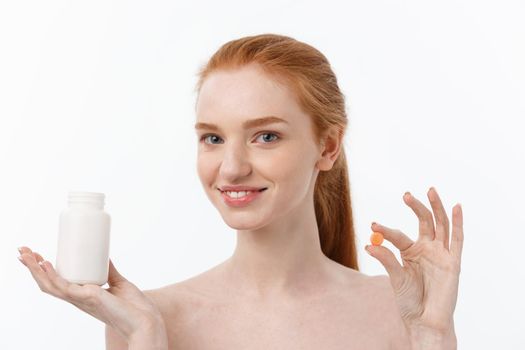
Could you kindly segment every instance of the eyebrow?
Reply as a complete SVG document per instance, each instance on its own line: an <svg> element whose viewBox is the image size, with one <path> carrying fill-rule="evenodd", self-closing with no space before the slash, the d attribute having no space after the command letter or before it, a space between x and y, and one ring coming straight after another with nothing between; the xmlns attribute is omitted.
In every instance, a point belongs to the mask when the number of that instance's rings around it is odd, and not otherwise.
<svg viewBox="0 0 525 350"><path fill-rule="evenodd" d="M265 116L259 118L253 119L243 122L242 126L244 129L248 129L263 126L268 124L277 123L284 123L288 124L287 120L274 116ZM221 130L217 125L208 123L199 122L195 124L195 130L203 129L207 129L217 131Z"/></svg>

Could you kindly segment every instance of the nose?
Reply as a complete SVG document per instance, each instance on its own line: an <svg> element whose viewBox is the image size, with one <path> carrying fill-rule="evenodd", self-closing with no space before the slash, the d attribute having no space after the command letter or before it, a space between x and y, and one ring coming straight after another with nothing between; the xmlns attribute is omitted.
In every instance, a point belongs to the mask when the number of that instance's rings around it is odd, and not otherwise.
<svg viewBox="0 0 525 350"><path fill-rule="evenodd" d="M250 163L249 157L245 149L237 144L232 144L225 147L223 158L220 168L220 174L222 178L232 183L234 183L236 179L244 177L250 174L252 170Z"/></svg>

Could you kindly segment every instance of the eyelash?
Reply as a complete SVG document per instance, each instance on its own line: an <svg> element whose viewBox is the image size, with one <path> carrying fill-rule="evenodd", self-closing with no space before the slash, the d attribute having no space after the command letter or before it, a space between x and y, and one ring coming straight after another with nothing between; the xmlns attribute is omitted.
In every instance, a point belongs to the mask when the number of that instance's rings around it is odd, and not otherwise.
<svg viewBox="0 0 525 350"><path fill-rule="evenodd" d="M280 139L280 135L274 132L273 132L265 131L267 132L262 132L257 135L257 139L260 135L274 135L278 138L273 141L268 142L264 142L264 144L269 144ZM203 134L205 135L201 136L200 141L203 142L207 137L212 136L218 136L214 134ZM212 145L216 145L214 144L209 144Z"/></svg>

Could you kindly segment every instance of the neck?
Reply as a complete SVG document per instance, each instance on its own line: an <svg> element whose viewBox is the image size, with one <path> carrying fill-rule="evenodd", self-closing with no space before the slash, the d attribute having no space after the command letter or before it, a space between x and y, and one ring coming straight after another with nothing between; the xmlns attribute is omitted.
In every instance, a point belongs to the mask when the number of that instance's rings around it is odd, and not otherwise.
<svg viewBox="0 0 525 350"><path fill-rule="evenodd" d="M289 295L308 294L326 287L333 273L333 262L325 256L321 249L318 227L316 221L313 199L297 207L293 211L278 218L269 225L253 230L237 230L237 243L234 253L225 263L225 275L238 292L251 297L264 298L285 294Z"/></svg>

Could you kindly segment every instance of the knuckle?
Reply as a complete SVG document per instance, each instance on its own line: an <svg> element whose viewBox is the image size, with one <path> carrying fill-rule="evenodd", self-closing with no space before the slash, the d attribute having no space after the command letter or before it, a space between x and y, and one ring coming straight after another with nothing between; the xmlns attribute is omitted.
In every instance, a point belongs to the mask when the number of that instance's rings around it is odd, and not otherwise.
<svg viewBox="0 0 525 350"><path fill-rule="evenodd" d="M425 211L423 215L423 219L425 220L433 223L434 219L432 214L428 209L426 210Z"/></svg>

